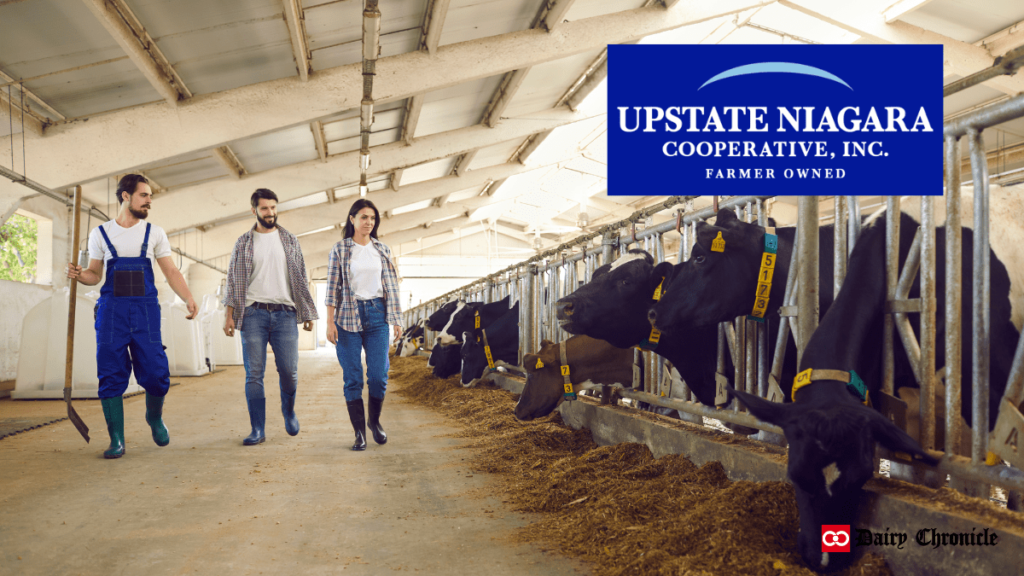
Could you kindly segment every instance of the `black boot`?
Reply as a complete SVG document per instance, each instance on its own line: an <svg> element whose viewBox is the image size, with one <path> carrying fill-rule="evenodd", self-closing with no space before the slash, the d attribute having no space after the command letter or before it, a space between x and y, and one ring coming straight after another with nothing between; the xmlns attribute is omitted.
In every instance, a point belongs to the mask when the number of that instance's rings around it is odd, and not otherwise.
<svg viewBox="0 0 1024 576"><path fill-rule="evenodd" d="M362 399L360 398L354 401L346 401L351 422L355 432L355 441L352 447L352 451L361 451L366 449L364 405Z"/></svg>
<svg viewBox="0 0 1024 576"><path fill-rule="evenodd" d="M265 441L265 434L264 430L265 424L265 412L266 398L254 399L247 399L248 407L252 429L251 434L243 440L243 445L256 445Z"/></svg>
<svg viewBox="0 0 1024 576"><path fill-rule="evenodd" d="M383 400L372 396L369 396L368 415L368 426L376 443L383 446L387 441L387 437L379 421Z"/></svg>
<svg viewBox="0 0 1024 576"><path fill-rule="evenodd" d="M286 431L290 436L295 436L299 433L300 429L299 423L295 414L294 407L295 406L296 392L289 395L281 391L282 412L284 417Z"/></svg>
<svg viewBox="0 0 1024 576"><path fill-rule="evenodd" d="M165 396L157 397L146 392L146 421L151 426L154 442L159 446L167 446L169 443L169 434L165 425L162 420L162 413Z"/></svg>
<svg viewBox="0 0 1024 576"><path fill-rule="evenodd" d="M109 447L104 453L104 458L111 459L118 458L124 455L125 451L124 432L123 396L100 399L111 442Z"/></svg>

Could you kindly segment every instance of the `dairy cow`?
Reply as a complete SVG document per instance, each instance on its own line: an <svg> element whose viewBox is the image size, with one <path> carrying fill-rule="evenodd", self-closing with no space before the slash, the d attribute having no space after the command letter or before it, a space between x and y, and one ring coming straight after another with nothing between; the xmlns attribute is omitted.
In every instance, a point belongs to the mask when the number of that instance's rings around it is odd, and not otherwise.
<svg viewBox="0 0 1024 576"><path fill-rule="evenodd" d="M474 336L473 323L469 324L471 329L464 332L461 348L461 382L464 387L471 387L477 384L486 374L490 368L484 348L489 347L494 366L514 367L518 366L519 344L519 302L510 309L506 309L504 314L496 320L487 323L481 322L481 327ZM504 301L495 304L504 304Z"/></svg>
<svg viewBox="0 0 1024 576"><path fill-rule="evenodd" d="M424 328L425 320L420 320L415 324L406 330L396 345L396 355L400 357L412 357L421 348L424 342Z"/></svg>
<svg viewBox="0 0 1024 576"><path fill-rule="evenodd" d="M815 569L834 569L850 564L852 554L822 554L820 543L821 524L854 524L864 484L874 473L873 459L875 442L933 465L938 461L920 448L916 441L868 405L881 386L881 339L886 295L885 272L885 224L880 212L866 224L849 261L847 279L834 303L808 341L799 368L801 372L791 404L774 403L740 391L732 391L758 419L781 426L789 443L788 477L795 486L800 515L799 551L806 562ZM995 254L990 254L990 296L991 340L989 422L972 422L971 355L966 352L962 358L962 416L969 425L994 427L1019 334L1011 320L1010 279L1006 266ZM936 278L937 282L937 342L944 341L945 271L945 228L937 228ZM962 296L963 351L971 351L973 330L972 295L968 288ZM899 262L905 261L918 224L908 214L901 214ZM963 278L970 279L973 271L973 232L963 229ZM908 385L914 383L905 355L897 345L897 377ZM943 366L945 349L940 344L936 352L937 366ZM919 297L919 287L916 280L909 298Z"/></svg>
<svg viewBox="0 0 1024 576"><path fill-rule="evenodd" d="M629 389L632 384L633 353L630 349L617 347L606 342L583 335L577 335L566 340L566 356L570 371L570 379L575 393L609 384ZM564 401L564 378L561 372L560 345L543 339L539 352L524 355L524 367L527 372L527 381L515 409L517 419L527 421L548 415Z"/></svg>
<svg viewBox="0 0 1024 576"><path fill-rule="evenodd" d="M467 304L460 299L449 301L443 305L426 319L425 326L428 329L435 332L443 332L449 324L453 315ZM440 350L440 338L435 336L435 340L431 355L428 359L428 366L435 367L435 361L443 357L448 358L449 354L434 354ZM450 366L441 371L447 372Z"/></svg>
<svg viewBox="0 0 1024 576"><path fill-rule="evenodd" d="M657 343L650 342L652 328L648 318L648 312L655 301L654 294L665 277L669 275L673 264L665 262L655 265L652 256L643 250L631 250L613 263L601 266L594 273L590 282L556 302L557 317L562 328L573 335L584 335L607 342L618 348L627 349L637 346L652 350L672 363L702 404L714 407L717 348L717 326L677 331L670 335L663 333ZM757 430L730 424L725 424L737 433L752 434ZM726 354L726 374L734 373L731 358Z"/></svg>
<svg viewBox="0 0 1024 576"><path fill-rule="evenodd" d="M440 335L442 343L453 343L457 341L465 341L462 337L465 332L472 332L475 338L480 331L476 328L476 318L480 317L480 326L485 326L504 316L509 311L510 296L506 296L501 300L487 304L480 302L471 302L453 314L448 324Z"/></svg>

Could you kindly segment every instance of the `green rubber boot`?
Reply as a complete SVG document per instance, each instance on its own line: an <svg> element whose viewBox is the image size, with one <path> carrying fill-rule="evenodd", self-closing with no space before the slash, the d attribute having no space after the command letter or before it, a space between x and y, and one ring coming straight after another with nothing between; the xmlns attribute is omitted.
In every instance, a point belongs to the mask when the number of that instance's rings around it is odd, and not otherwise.
<svg viewBox="0 0 1024 576"><path fill-rule="evenodd" d="M154 442L159 446L165 446L169 444L169 434L167 429L162 420L162 413L165 396L157 397L146 392L146 421L151 426Z"/></svg>
<svg viewBox="0 0 1024 576"><path fill-rule="evenodd" d="M123 396L117 396L117 397L101 399L101 403L111 441L110 446L104 453L104 458L110 459L119 458L125 454L124 429Z"/></svg>

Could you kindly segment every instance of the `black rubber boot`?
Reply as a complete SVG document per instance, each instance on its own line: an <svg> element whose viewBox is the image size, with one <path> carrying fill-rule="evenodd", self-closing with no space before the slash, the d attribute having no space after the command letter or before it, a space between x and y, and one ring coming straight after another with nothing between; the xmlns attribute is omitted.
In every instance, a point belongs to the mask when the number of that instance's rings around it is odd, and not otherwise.
<svg viewBox="0 0 1024 576"><path fill-rule="evenodd" d="M119 458L125 454L124 429L123 396L101 399L101 403L109 434L111 441L109 448L104 453L104 458L110 459Z"/></svg>
<svg viewBox="0 0 1024 576"><path fill-rule="evenodd" d="M284 417L286 432L292 436L296 436L300 432L300 427L294 410L296 393L289 395L282 392L281 394L282 412Z"/></svg>
<svg viewBox="0 0 1024 576"><path fill-rule="evenodd" d="M146 392L146 421L151 426L154 442L160 447L169 445L169 433L162 420L162 413L165 396L155 397Z"/></svg>
<svg viewBox="0 0 1024 576"><path fill-rule="evenodd" d="M368 426L376 443L383 446L387 441L387 437L379 421L382 407L383 399L376 398L369 395L368 416Z"/></svg>
<svg viewBox="0 0 1024 576"><path fill-rule="evenodd" d="M252 429L251 434L243 440L243 445L256 445L265 441L265 416L266 398L258 399L247 399L248 407Z"/></svg>
<svg viewBox="0 0 1024 576"><path fill-rule="evenodd" d="M366 449L366 435L364 407L363 400L360 398L354 401L346 401L347 405L349 416L355 432L355 441L352 447L352 451L361 451Z"/></svg>

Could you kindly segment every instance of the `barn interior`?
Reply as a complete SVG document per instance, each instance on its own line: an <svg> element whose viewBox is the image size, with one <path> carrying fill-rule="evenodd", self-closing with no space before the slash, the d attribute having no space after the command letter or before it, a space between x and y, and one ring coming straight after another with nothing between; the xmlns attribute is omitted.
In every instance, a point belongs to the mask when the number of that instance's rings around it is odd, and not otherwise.
<svg viewBox="0 0 1024 576"><path fill-rule="evenodd" d="M464 463L448 417L411 402L389 401L383 414L392 442L352 454L341 372L327 329L328 254L340 239L352 202L366 197L380 210L379 239L390 248L399 274L403 326L407 331L452 299L486 302L526 296L518 273L533 266L547 274L528 294L566 295L590 279L591 268L621 255L602 240L630 238L660 261L682 262L694 243L680 219L713 219L712 207L735 207L748 222L771 217L778 226L843 226L898 201L919 216L922 190L888 190L884 180L861 197L822 194L809 204L796 197L717 197L714 189L608 191L607 46L622 44L926 44L943 46L943 121L948 127L1000 109L1004 114L984 127L976 150L965 140L945 158L946 183L964 189L964 211L981 185L1011 202L1024 187L1024 4L1016 0L869 0L857 3L799 0L0 0L0 461L0 574L174 573L387 572L534 574L602 573L598 562L509 540L543 515L513 511L492 479ZM107 434L100 405L93 310L102 286L72 285L65 274L69 261L87 265L86 238L118 213L117 184L126 173L144 175L154 194L148 221L167 232L175 263L200 309L193 321L159 268L154 273L172 382L165 413L172 440L167 448L149 442L141 387L132 379L126 400L127 455L113 462L101 457ZM274 408L264 446L242 447L247 428L241 336L224 336L226 278L236 240L254 226L249 197L259 187L278 195L279 225L298 238L318 319L299 333L299 437L287 436ZM978 509L906 504L893 494L872 492L876 526L998 528L1006 545L980 553L877 550L894 573L992 573L997 569L1019 570L1024 533L1019 517L1021 480L1015 444L1001 467L986 466L983 447L943 468ZM758 433L743 456L706 441L650 449L657 456L688 450L695 462L722 461L730 479L785 481L785 448L770 431ZM593 430L596 443L656 442L631 426L667 426L606 409L608 390L600 400L585 399L561 410L567 424ZM523 312L519 361L495 375L494 384L522 393L522 357L546 340L566 339L548 299ZM646 373L643 395L618 400L617 408L633 410L679 376L652 352L636 353ZM713 407L695 408L675 421L732 436ZM910 484L935 486L916 468L892 475ZM69 417L68 396L91 433L88 444ZM267 362L268 405L278 402L277 374ZM67 364L69 313L74 319L74 361ZM935 222L946 222L946 203L935 198ZM435 331L428 331L420 356L430 355ZM738 409L736 422L752 425L755 418ZM1013 302L1018 332L1024 302ZM784 458L756 460L758 449Z"/></svg>

